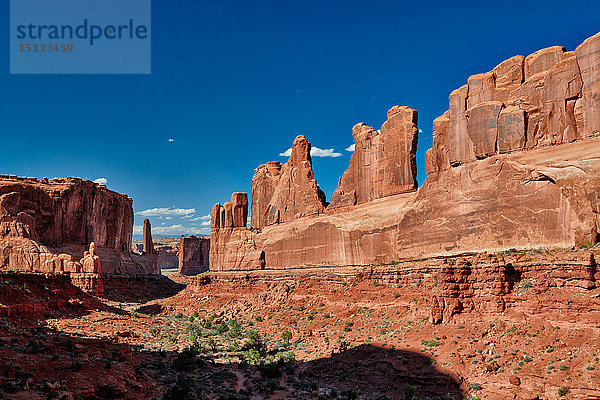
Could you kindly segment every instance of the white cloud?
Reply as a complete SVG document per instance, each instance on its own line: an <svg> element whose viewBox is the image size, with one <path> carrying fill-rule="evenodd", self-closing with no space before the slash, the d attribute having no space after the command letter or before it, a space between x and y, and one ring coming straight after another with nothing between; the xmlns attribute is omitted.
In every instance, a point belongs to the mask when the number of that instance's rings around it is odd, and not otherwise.
<svg viewBox="0 0 600 400"><path fill-rule="evenodd" d="M211 219L211 215L209 213L208 215L200 216L194 218L193 219L191 215L189 216L184 216L183 218L189 219L189 221L202 221L209 220Z"/></svg>
<svg viewBox="0 0 600 400"><path fill-rule="evenodd" d="M351 145L345 149L346 151L350 152L354 152L355 150L355 144L353 144Z"/></svg>
<svg viewBox="0 0 600 400"><path fill-rule="evenodd" d="M343 155L340 153L335 152L334 149L321 149L317 147L312 147L311 150L311 156L316 157L339 157ZM288 148L285 152L278 154L280 155L278 156L287 157L291 156L292 152L292 148Z"/></svg>
<svg viewBox="0 0 600 400"><path fill-rule="evenodd" d="M173 138L169 138L168 141L169 142L174 142L174 139Z"/></svg>
<svg viewBox="0 0 600 400"><path fill-rule="evenodd" d="M196 213L196 209L194 208L187 209L177 208L153 208L142 211L138 212L137 211L136 215L140 215L145 217L149 217L153 216L156 217L169 219L172 217L183 217L192 215Z"/></svg>
<svg viewBox="0 0 600 400"><path fill-rule="evenodd" d="M152 235L157 236L170 236L191 235L210 235L210 228L188 227L183 226L179 224L168 226L164 226L152 227ZM134 226L134 235L139 235L143 234L143 226Z"/></svg>
<svg viewBox="0 0 600 400"><path fill-rule="evenodd" d="M106 178L98 178L93 181L94 182L98 184L105 185L106 185L108 181L107 180Z"/></svg>
<svg viewBox="0 0 600 400"><path fill-rule="evenodd" d="M204 221L200 224L203 226L210 226L211 222L212 221Z"/></svg>
<svg viewBox="0 0 600 400"><path fill-rule="evenodd" d="M423 133L422 129L419 129L418 131L419 133Z"/></svg>

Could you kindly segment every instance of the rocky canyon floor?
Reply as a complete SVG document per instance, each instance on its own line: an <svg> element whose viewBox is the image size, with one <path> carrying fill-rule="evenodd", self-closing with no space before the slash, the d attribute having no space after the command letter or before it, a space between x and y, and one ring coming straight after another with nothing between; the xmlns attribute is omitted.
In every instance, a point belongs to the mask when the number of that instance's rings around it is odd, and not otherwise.
<svg viewBox="0 0 600 400"><path fill-rule="evenodd" d="M443 272L437 273L428 260L368 267L344 267L307 270L210 273L191 278L182 276L133 278L106 276L104 297L89 296L56 275L0 273L0 302L4 316L0 321L0 398L23 399L355 399L600 399L600 290L593 285L572 284L551 273L536 275L526 268L499 296L477 294L495 282L485 279L486 271L470 281L474 306L435 324L432 297L445 284ZM499 257L519 270L525 261L539 258L567 260L590 258L599 248L565 251L513 251L484 257Z"/></svg>

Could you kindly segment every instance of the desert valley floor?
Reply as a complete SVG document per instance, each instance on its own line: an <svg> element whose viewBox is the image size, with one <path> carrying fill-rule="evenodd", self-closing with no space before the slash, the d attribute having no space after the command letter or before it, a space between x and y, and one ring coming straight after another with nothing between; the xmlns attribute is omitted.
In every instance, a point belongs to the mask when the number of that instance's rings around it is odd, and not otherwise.
<svg viewBox="0 0 600 400"><path fill-rule="evenodd" d="M115 275L104 277L104 296L90 296L57 275L3 273L0 277L0 300L3 317L0 324L0 356L5 362L0 369L1 398L18 399L87 398L160 399L335 399L478 399L599 399L600 342L599 324L600 290L594 283L597 271L577 269L600 251L597 247L566 251L530 250L426 260L367 267L344 267L311 270L209 273L190 278L179 275L130 277ZM460 284L472 292L472 311L458 312L442 324L436 324L430 293L448 293L451 278L443 274L446 263L479 266ZM488 279L498 262L512 266L499 293L485 293L497 280ZM563 274L542 272L546 264L562 265Z"/></svg>

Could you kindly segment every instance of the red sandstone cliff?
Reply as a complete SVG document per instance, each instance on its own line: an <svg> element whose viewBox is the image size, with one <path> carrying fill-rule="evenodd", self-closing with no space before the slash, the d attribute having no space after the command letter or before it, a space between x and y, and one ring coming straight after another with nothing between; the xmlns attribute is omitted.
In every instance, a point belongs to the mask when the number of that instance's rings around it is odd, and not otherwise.
<svg viewBox="0 0 600 400"><path fill-rule="evenodd" d="M596 135L600 130L600 33L585 41L573 51L567 52L564 47L556 46L540 50L526 57L516 56L502 62L491 71L469 77L467 84L451 93L449 110L434 122L433 135L433 147L426 153L428 175L493 155L571 142Z"/></svg>
<svg viewBox="0 0 600 400"><path fill-rule="evenodd" d="M252 190L251 221L252 227L257 228L272 224L286 222L302 216L321 213L326 208L325 195L318 186L313 176L312 161L310 154L311 146L304 136L300 135L293 141L292 153L287 163L282 165L277 162L271 162L260 166L256 169L252 182Z"/></svg>
<svg viewBox="0 0 600 400"><path fill-rule="evenodd" d="M179 273L183 275L195 275L209 270L209 266L210 238L191 236L185 237L182 235L180 239L178 261L179 259Z"/></svg>
<svg viewBox="0 0 600 400"><path fill-rule="evenodd" d="M94 254L102 259L102 268L99 272L126 272L147 273L156 272L156 263L154 258L135 256L130 252L133 223L132 200L126 196L109 190L101 185L75 178L44 180L39 181L34 178L20 178L10 175L0 175L0 269L51 272L89 272L78 261L91 243L95 244Z"/></svg>
<svg viewBox="0 0 600 400"><path fill-rule="evenodd" d="M340 183L331 207L319 215L309 215L277 225L261 226L260 232L229 224L224 232L213 217L210 265L213 270L281 269L299 267L346 265L365 265L405 259L513 248L565 248L600 241L600 137L599 89L600 75L600 34L596 34L570 53L559 47L541 50L527 57L516 56L500 64L491 72L470 77L467 84L451 93L449 110L433 123L433 148L427 152L428 178L417 192L400 193L410 189L414 175L411 138L416 141L416 112L411 127L410 118L402 118L404 137L395 142L406 146L372 146L381 140L373 130L363 125L355 126L357 152ZM371 159L396 161L399 171L404 171L402 180L396 180L391 172L377 185L381 164L372 165ZM274 179L254 176L252 193L271 193ZM397 192L373 191L387 185ZM264 210L264 202L257 200L257 210ZM355 207L336 208L335 205L351 205Z"/></svg>
<svg viewBox="0 0 600 400"><path fill-rule="evenodd" d="M414 191L417 189L416 172L416 154L418 137L417 118L417 111L404 107L394 106L387 113L388 119L381 128L381 133L363 123L355 125L352 132L355 140L355 150L351 158L349 167L340 179L339 184L333 195L330 207L342 205L354 205L397 194Z"/></svg>

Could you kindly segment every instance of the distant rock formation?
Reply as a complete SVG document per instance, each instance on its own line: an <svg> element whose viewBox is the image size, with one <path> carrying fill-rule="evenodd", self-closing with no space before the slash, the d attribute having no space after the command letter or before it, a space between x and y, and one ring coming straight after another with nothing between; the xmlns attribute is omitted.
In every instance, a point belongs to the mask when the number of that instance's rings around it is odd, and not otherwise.
<svg viewBox="0 0 600 400"><path fill-rule="evenodd" d="M416 172L416 156L418 137L418 129L417 125L418 115L417 111L407 107L394 106L387 113L388 119L381 128L381 133L363 123L355 125L352 132L355 140L355 150L351 158L349 167L340 179L338 187L334 192L330 207L360 204L393 195L417 190Z"/></svg>
<svg viewBox="0 0 600 400"><path fill-rule="evenodd" d="M270 162L255 169L255 174L252 181L251 206L251 223L253 228L261 228L265 226L289 221L302 216L322 213L326 207L325 194L318 186L313 176L312 161L310 154L311 146L304 136L300 135L295 138L292 147L292 153L287 163L282 165L278 162Z"/></svg>
<svg viewBox="0 0 600 400"><path fill-rule="evenodd" d="M149 219L145 219L144 221L143 228L143 252L146 254L152 255L156 254L154 246L152 239L151 230L151 225Z"/></svg>
<svg viewBox="0 0 600 400"><path fill-rule="evenodd" d="M30 271L37 272L81 272L82 266L77 261L86 250L90 243L94 243L94 255L102 259L100 272L157 273L156 257L133 255L130 250L133 226L133 215L132 200L126 196L109 190L103 185L75 178L53 179L20 178L13 175L0 175L0 270Z"/></svg>
<svg viewBox="0 0 600 400"><path fill-rule="evenodd" d="M569 53L562 46L544 49L526 57L516 56L501 63L491 72L470 76L468 83L450 94L448 111L433 122L433 147L426 154L428 178L416 192L414 157L417 135L416 112L407 107L393 107L380 134L361 123L353 128L357 148L348 168L341 180L329 208L313 213L298 213L298 203L314 206L314 202L299 203L294 196L275 196L277 192L309 193L298 179L283 179L284 166L271 163L257 168L252 187L252 225L253 229L223 223L222 213L231 207L213 207L210 270L283 269L305 267L389 263L400 260L474 252L534 248L568 248L600 242L600 74L600 34L596 34ZM297 154L306 154L306 146L296 145ZM292 219L290 209L298 214Z"/></svg>
<svg viewBox="0 0 600 400"><path fill-rule="evenodd" d="M209 267L210 238L191 236L185 237L182 235L180 239L179 250L179 273L183 275L196 275L200 273L208 271ZM246 204L246 213L247 211L247 202Z"/></svg>

